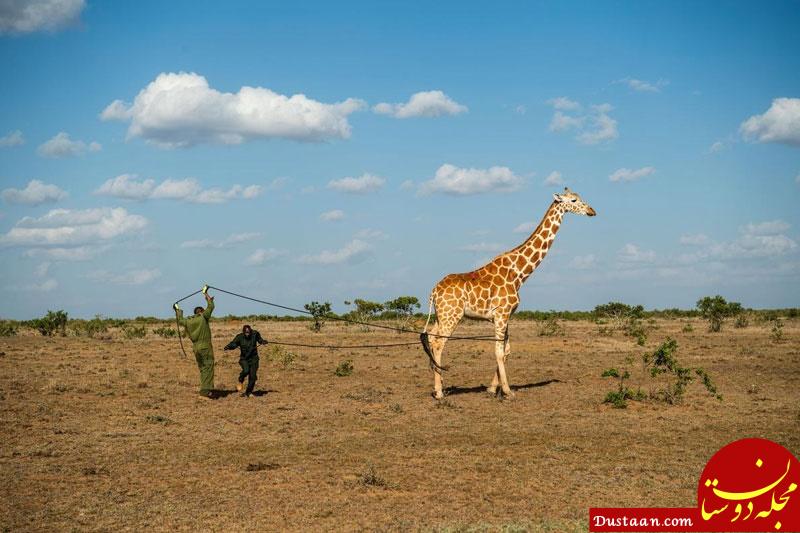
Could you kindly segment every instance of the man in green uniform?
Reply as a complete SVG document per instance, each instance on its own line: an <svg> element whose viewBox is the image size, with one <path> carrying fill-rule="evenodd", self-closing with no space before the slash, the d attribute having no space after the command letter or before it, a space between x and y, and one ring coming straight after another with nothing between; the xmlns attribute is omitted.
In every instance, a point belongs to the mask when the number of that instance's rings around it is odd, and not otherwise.
<svg viewBox="0 0 800 533"><path fill-rule="evenodd" d="M267 344L267 341L263 339L258 331L252 329L250 325L245 325L242 332L235 337L229 344L224 347L224 350L232 350L236 348L240 348L240 358L239 363L242 369L238 379L237 390L242 391L244 378L248 376L248 383L245 392L240 395L247 398L252 394L257 378L257 372L259 364L259 358L257 350L257 346Z"/></svg>
<svg viewBox="0 0 800 533"><path fill-rule="evenodd" d="M194 315L184 320L182 311L176 302L173 306L180 324L184 326L193 344L193 349L200 373L200 395L207 398L213 398L214 378L214 357L209 320L214 309L214 298L207 295L207 288L202 289L208 306L204 309L199 306L194 309Z"/></svg>

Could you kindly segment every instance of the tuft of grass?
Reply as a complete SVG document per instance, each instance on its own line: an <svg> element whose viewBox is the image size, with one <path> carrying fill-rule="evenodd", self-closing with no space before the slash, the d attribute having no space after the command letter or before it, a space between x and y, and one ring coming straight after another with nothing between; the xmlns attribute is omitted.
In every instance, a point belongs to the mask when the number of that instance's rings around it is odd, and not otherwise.
<svg viewBox="0 0 800 533"><path fill-rule="evenodd" d="M354 367L352 360L346 360L339 363L334 371L335 376L344 377L349 376L353 373Z"/></svg>
<svg viewBox="0 0 800 533"><path fill-rule="evenodd" d="M273 470L279 468L282 466L276 463L265 463L260 462L256 463L250 463L245 467L245 471L250 472L256 472L260 471Z"/></svg>
<svg viewBox="0 0 800 533"><path fill-rule="evenodd" d="M165 425L169 425L175 422L165 416L161 415L148 415L144 418L149 422Z"/></svg>
<svg viewBox="0 0 800 533"><path fill-rule="evenodd" d="M539 328L539 336L561 336L565 334L565 330L561 325L555 315L550 315L547 319L542 322Z"/></svg>
<svg viewBox="0 0 800 533"><path fill-rule="evenodd" d="M371 464L367 469L359 475L358 483L364 486L371 487L375 487L388 488L390 485L385 478L378 474Z"/></svg>

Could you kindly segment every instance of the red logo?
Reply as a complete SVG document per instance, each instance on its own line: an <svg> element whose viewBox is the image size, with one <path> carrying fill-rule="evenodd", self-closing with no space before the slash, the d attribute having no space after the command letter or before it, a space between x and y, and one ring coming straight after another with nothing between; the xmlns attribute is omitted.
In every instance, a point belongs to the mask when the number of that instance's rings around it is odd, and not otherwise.
<svg viewBox="0 0 800 533"><path fill-rule="evenodd" d="M769 440L756 438L747 438L728 444L717 452L706 465L698 484L698 505L702 520L717 531L800 531L800 506L798 490L800 483L800 463L786 448Z"/></svg>

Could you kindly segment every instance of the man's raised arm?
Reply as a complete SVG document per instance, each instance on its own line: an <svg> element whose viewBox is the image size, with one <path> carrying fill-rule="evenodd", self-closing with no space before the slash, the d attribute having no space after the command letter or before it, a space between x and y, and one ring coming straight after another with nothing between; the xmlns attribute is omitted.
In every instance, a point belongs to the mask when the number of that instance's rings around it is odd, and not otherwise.
<svg viewBox="0 0 800 533"><path fill-rule="evenodd" d="M215 306L214 302L214 298L205 293L205 297L207 305L203 313L203 315L206 320L210 319Z"/></svg>

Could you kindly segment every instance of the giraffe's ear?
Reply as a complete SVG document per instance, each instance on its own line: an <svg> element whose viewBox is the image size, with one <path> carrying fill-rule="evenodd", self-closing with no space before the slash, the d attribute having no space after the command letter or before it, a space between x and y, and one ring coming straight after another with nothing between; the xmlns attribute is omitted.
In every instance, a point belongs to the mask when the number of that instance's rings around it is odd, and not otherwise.
<svg viewBox="0 0 800 533"><path fill-rule="evenodd" d="M561 202L563 201L563 198L559 195L557 193L553 193L553 197L555 201L560 203Z"/></svg>

